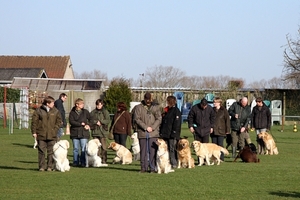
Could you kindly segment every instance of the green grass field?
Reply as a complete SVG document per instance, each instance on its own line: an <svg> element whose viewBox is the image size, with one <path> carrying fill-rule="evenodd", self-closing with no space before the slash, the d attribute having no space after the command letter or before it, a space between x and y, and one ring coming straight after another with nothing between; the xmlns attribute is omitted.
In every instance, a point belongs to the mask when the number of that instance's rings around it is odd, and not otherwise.
<svg viewBox="0 0 300 200"><path fill-rule="evenodd" d="M139 174L139 162L135 161L133 164L124 166L117 164L102 168L73 168L68 172L38 172L37 155L37 150L33 148L33 140L29 130L24 130L15 129L13 134L8 135L8 129L1 129L0 163L0 199L98 199L176 199L300 199L299 155L300 132L293 133L293 127L286 126L284 132L279 132L280 126L272 126L272 133L276 140L280 155L266 156L259 156L261 163L243 163L239 160L235 164L229 155L220 166L203 166L192 169L177 169L174 173L164 174ZM182 135L191 136L187 128L183 125ZM108 162L112 161L114 153L110 149ZM68 154L69 159L72 163L72 146ZM255 133L251 132L252 141L255 141ZM62 139L70 139L67 135Z"/></svg>

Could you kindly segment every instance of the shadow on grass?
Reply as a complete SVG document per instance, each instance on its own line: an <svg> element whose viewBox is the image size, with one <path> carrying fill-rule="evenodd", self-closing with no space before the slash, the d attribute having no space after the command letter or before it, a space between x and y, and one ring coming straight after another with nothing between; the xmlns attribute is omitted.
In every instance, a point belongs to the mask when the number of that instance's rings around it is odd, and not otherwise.
<svg viewBox="0 0 300 200"><path fill-rule="evenodd" d="M24 144L16 143L12 143L13 145L27 147L28 148L32 148L33 150L33 143L32 145Z"/></svg>
<svg viewBox="0 0 300 200"><path fill-rule="evenodd" d="M268 192L272 195L283 197L298 198L300 197L300 193L298 192L290 192L282 191L279 191L275 192Z"/></svg>
<svg viewBox="0 0 300 200"><path fill-rule="evenodd" d="M10 170L14 169L12 170L24 170L37 171L37 168L22 168L11 166L0 166L0 169L5 169Z"/></svg>

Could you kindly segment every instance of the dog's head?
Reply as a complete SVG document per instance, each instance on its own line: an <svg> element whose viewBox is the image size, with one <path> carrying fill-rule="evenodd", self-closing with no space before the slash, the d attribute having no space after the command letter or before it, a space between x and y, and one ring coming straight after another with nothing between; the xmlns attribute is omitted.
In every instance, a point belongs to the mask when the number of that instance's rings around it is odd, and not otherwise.
<svg viewBox="0 0 300 200"><path fill-rule="evenodd" d="M109 146L106 148L111 149L116 151L118 148L119 144L115 142L111 142Z"/></svg>
<svg viewBox="0 0 300 200"><path fill-rule="evenodd" d="M131 135L131 139L134 139L138 138L137 132L135 132Z"/></svg>
<svg viewBox="0 0 300 200"><path fill-rule="evenodd" d="M101 141L100 143L99 139L95 138L94 140L93 138L94 143L99 147L101 147Z"/></svg>
<svg viewBox="0 0 300 200"><path fill-rule="evenodd" d="M157 144L158 148L161 148L167 150L167 145L165 141L163 139L159 138L156 140L156 146Z"/></svg>
<svg viewBox="0 0 300 200"><path fill-rule="evenodd" d="M190 145L188 140L183 138L184 139L181 139L179 140L177 145L177 149L180 150L184 149L189 148L189 144Z"/></svg>
<svg viewBox="0 0 300 200"><path fill-rule="evenodd" d="M201 142L196 140L192 142L191 147L193 147L194 150L200 148L201 143L199 143Z"/></svg>
<svg viewBox="0 0 300 200"><path fill-rule="evenodd" d="M258 138L263 139L263 138L267 138L268 137L268 133L266 132L262 132L258 134Z"/></svg>

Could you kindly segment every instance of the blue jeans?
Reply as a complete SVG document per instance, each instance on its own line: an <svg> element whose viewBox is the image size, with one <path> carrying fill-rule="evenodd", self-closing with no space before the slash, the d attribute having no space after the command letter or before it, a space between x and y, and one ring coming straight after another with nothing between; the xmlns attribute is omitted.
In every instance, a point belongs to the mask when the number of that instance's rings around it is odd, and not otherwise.
<svg viewBox="0 0 300 200"><path fill-rule="evenodd" d="M63 128L59 128L57 135L58 138L61 138L64 132Z"/></svg>
<svg viewBox="0 0 300 200"><path fill-rule="evenodd" d="M88 141L88 139L83 139L83 138L81 139L74 139L72 140L73 144L73 165L79 165L79 159L80 157L80 163L83 167L84 166L86 165L85 154L86 145ZM79 157L79 150L79 149L81 146L81 153Z"/></svg>

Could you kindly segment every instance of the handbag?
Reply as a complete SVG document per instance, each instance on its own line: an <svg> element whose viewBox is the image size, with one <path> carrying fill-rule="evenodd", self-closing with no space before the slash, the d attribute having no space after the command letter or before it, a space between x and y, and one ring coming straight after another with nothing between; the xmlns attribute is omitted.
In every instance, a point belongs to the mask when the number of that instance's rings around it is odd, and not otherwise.
<svg viewBox="0 0 300 200"><path fill-rule="evenodd" d="M114 127L116 123L125 111L123 111L117 118L112 126L110 131L108 137L109 140L113 140L114 138L113 133Z"/></svg>

